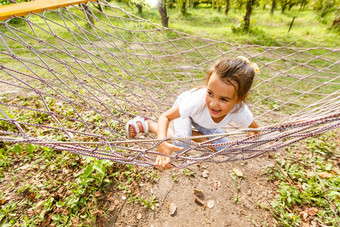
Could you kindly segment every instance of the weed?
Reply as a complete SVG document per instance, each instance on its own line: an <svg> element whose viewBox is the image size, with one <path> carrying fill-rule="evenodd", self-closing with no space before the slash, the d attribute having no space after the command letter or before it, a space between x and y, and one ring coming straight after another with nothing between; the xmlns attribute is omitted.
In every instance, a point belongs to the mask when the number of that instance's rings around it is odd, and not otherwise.
<svg viewBox="0 0 340 227"><path fill-rule="evenodd" d="M333 131L315 138L308 139L304 144L304 149L289 149L285 159L277 159L277 164L273 166L266 166L265 170L268 176L267 180L275 181L277 186L277 197L271 204L276 219L282 226L299 226L305 219L308 215L310 221L314 220L321 225L335 225L340 221L334 212L340 208L340 203L338 190L340 183L339 168L333 164L333 159L335 159L339 152L336 145L337 138ZM304 153L309 153L310 158L306 158Z"/></svg>
<svg viewBox="0 0 340 227"><path fill-rule="evenodd" d="M188 168L186 168L181 171L182 173L183 174L190 177L194 177L196 173L197 172L195 172L192 170Z"/></svg>
<svg viewBox="0 0 340 227"><path fill-rule="evenodd" d="M179 181L178 176L176 174L172 174L172 178L175 183L178 183Z"/></svg>

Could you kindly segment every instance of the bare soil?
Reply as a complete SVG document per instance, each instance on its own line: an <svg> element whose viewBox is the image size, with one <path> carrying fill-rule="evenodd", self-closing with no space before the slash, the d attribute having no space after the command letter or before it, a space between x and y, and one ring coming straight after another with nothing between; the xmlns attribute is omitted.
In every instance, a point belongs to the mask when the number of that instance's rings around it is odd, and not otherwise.
<svg viewBox="0 0 340 227"><path fill-rule="evenodd" d="M274 164L274 160L272 154L247 161L220 164L208 163L204 163L188 168L195 173L193 176L184 174L182 170L175 169L159 172L160 177L157 183L146 186L140 190L144 190L143 194L155 195L159 202L159 206L152 210L136 204L131 204L128 200L118 209L111 213L108 213L107 221L103 226L151 226L155 227L162 226L227 226L273 226L274 224L269 211L262 208L268 207L274 196L274 186L271 182L266 180L263 169L264 166ZM194 194L195 189L202 191L203 195L199 197ZM204 204L195 203L196 198L200 199Z"/></svg>

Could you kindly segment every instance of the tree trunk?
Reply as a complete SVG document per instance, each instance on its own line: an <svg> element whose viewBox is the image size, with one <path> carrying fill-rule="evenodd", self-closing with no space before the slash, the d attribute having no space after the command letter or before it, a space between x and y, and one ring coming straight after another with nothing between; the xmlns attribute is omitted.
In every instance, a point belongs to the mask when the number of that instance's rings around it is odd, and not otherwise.
<svg viewBox="0 0 340 227"><path fill-rule="evenodd" d="M84 10L86 16L89 22L89 25L93 25L94 23L94 16L88 5L81 3L80 3L82 7Z"/></svg>
<svg viewBox="0 0 340 227"><path fill-rule="evenodd" d="M276 0L272 0L272 4L270 14L273 15L274 13L274 11L276 7Z"/></svg>
<svg viewBox="0 0 340 227"><path fill-rule="evenodd" d="M286 3L282 3L281 8L281 13L283 14L285 11L287 4Z"/></svg>
<svg viewBox="0 0 340 227"><path fill-rule="evenodd" d="M338 17L332 21L332 25L331 26L332 28L339 27L340 27L340 16Z"/></svg>
<svg viewBox="0 0 340 227"><path fill-rule="evenodd" d="M290 12L291 8L296 4L289 4L288 12L289 10Z"/></svg>
<svg viewBox="0 0 340 227"><path fill-rule="evenodd" d="M263 10L267 9L266 8L266 4L263 5Z"/></svg>
<svg viewBox="0 0 340 227"><path fill-rule="evenodd" d="M143 5L138 3L135 4L138 10L138 14L141 15L142 13Z"/></svg>
<svg viewBox="0 0 340 227"><path fill-rule="evenodd" d="M96 8L101 12L103 12L103 8L101 4L99 2L95 2L98 4L93 3Z"/></svg>
<svg viewBox="0 0 340 227"><path fill-rule="evenodd" d="M181 13L184 17L187 13L186 4L186 0L185 0L182 2L181 9Z"/></svg>
<svg viewBox="0 0 340 227"><path fill-rule="evenodd" d="M228 15L228 13L230 9L230 0L227 0L227 3L225 11L225 15Z"/></svg>
<svg viewBox="0 0 340 227"><path fill-rule="evenodd" d="M162 21L162 25L165 27L168 27L168 23L169 17L167 15L166 0L160 0L158 4L158 9L161 16Z"/></svg>
<svg viewBox="0 0 340 227"><path fill-rule="evenodd" d="M247 0L246 7L246 13L244 17L244 29L247 31L249 31L250 23L250 17L252 12L253 6L255 0Z"/></svg>

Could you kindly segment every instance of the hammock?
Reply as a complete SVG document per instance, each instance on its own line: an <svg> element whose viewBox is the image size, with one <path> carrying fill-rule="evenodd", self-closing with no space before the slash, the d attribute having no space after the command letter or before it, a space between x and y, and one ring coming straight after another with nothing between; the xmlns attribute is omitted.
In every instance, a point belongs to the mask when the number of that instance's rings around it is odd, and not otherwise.
<svg viewBox="0 0 340 227"><path fill-rule="evenodd" d="M125 123L134 116L140 115L156 120L159 115L171 106L179 93L204 83L205 69L221 57L234 57L243 55L259 65L261 72L257 77L248 100L248 104L261 128L256 136L246 137L250 129L243 129L234 124L226 125L224 135L215 135L213 140L228 136L230 142L224 144L196 143L188 138L179 138L191 144L190 148L171 156L172 164L180 169L199 162L212 162L216 163L250 159L279 149L304 139L339 127L340 107L339 91L340 85L339 49L313 47L313 48L274 47L237 44L204 38L166 28L129 13L108 3L104 0L96 2L76 1L64 1L78 4L60 7L47 7L40 12L36 11L27 12L25 17L18 16L2 17L0 28L0 142L40 145L62 151L68 151L87 156L146 167L153 166L157 154L157 144L173 138L158 140L151 135L145 135L132 140L127 140L124 129ZM212 152L211 146L226 146L218 152ZM6 14L1 6L0 11L2 16Z"/></svg>

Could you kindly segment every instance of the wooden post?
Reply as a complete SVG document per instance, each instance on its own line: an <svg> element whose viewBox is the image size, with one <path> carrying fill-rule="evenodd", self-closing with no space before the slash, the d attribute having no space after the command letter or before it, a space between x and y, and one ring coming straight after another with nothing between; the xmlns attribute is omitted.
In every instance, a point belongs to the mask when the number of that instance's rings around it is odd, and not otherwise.
<svg viewBox="0 0 340 227"><path fill-rule="evenodd" d="M290 25L288 32L290 31L293 25L295 18L295 16L294 16Z"/></svg>

